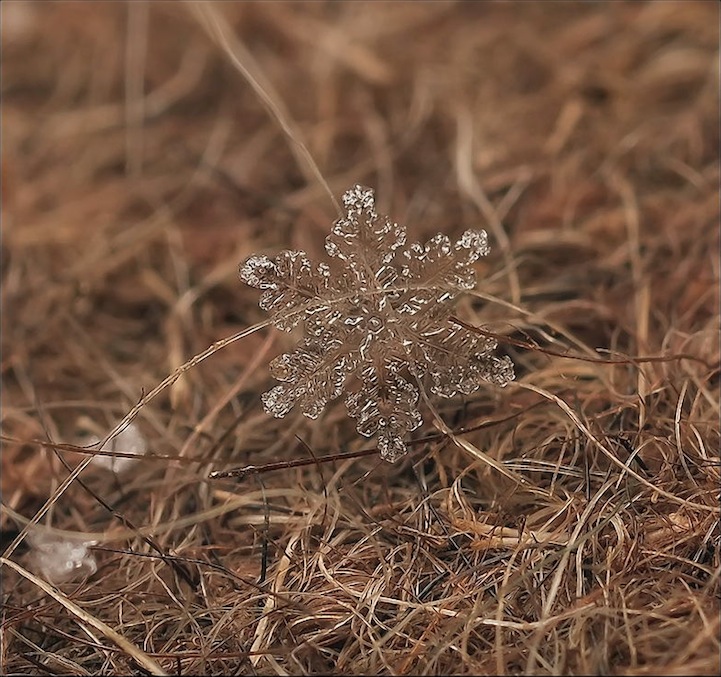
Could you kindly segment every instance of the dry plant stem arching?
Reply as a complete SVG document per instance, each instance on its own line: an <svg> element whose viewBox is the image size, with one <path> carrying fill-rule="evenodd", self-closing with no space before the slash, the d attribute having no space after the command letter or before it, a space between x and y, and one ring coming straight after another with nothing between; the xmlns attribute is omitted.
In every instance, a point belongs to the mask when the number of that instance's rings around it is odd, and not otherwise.
<svg viewBox="0 0 721 677"><path fill-rule="evenodd" d="M101 449L131 422L145 406L164 390L175 382L185 373L221 349L270 325L270 321L265 321L245 329L215 343L183 364L146 395L142 396L138 402L118 424L98 443ZM89 456L80 462L76 468L67 476L54 493L37 512L5 550L3 554L7 559L12 554L25 537L29 528L40 521L50 508L65 492L72 483L93 461L93 456Z"/></svg>
<svg viewBox="0 0 721 677"><path fill-rule="evenodd" d="M208 2L194 2L189 6L199 21L214 42L220 46L236 69L242 74L291 143L291 148L301 171L305 174L309 184L316 180L327 194L337 213L342 214L341 208L302 138L300 133L286 109L281 98L265 76L252 55L234 33L225 18Z"/></svg>
<svg viewBox="0 0 721 677"><path fill-rule="evenodd" d="M467 109L459 109L456 113L456 125L457 129L455 149L455 164L458 183L462 190L474 203L490 226L500 246L507 268L511 297L515 303L520 303L521 289L517 268L517 264L512 253L510 240L501 221L502 217L494 208L479 182L474 175L473 164L473 130L472 119Z"/></svg>
<svg viewBox="0 0 721 677"><path fill-rule="evenodd" d="M265 463L261 465L249 465L238 468L210 472L208 478L212 480L230 478L242 480L249 476L262 474L273 471L300 467L350 459L355 459L376 454L378 450L374 447L369 447L357 451L336 453L320 456L315 456L282 461ZM454 432L455 436L505 423L542 404L543 399L525 409L500 418L486 420L482 423ZM423 444L430 441L436 441L448 435L442 431L416 438L409 442L409 446ZM472 466L468 466L461 474L468 472Z"/></svg>

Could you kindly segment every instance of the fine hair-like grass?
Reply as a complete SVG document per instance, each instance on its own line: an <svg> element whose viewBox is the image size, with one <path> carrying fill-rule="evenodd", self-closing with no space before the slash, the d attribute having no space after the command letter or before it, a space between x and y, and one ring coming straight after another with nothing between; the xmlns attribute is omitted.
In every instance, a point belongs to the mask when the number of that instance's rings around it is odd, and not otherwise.
<svg viewBox="0 0 721 677"><path fill-rule="evenodd" d="M592 3L82 3L3 3L2 495L3 589L0 654L2 674L421 674L717 674L719 670L719 246L718 5L704 2ZM248 254L298 248L316 256L337 210L333 199L356 181L376 188L379 210L406 224L413 241L483 226L490 233L492 255L478 264L480 286L459 302L459 318L495 335L516 366L517 382L458 400L428 401L439 414L411 436L406 460L390 466L373 454L249 475L240 481L207 479L211 471L367 449L337 401L315 422L293 413L281 422L263 413L259 396L272 383L266 364L294 341L271 328L235 271ZM89 542L98 570L87 578L48 583L34 568L28 533L39 524L59 538ZM149 451L118 475L92 462L98 450L81 448L89 433L102 437L132 417Z"/></svg>

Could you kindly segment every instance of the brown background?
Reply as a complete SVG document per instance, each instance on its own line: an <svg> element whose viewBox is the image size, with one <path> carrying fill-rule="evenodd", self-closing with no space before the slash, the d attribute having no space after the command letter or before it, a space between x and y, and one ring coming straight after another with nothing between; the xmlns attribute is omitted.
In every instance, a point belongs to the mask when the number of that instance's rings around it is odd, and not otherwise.
<svg viewBox="0 0 721 677"><path fill-rule="evenodd" d="M549 3L271 2L223 3L2 3L2 247L3 543L6 548L49 498L53 508L39 521L64 532L103 533L94 548L98 573L56 585L57 596L3 567L3 673L122 674L153 666L172 674L320 673L449 674L515 673L716 674L719 669L718 394L719 16L716 2ZM81 444L90 432L103 437L151 388L213 342L264 319L255 292L237 282L237 265L251 253L301 248L318 260L335 212L322 186L296 152L302 139L336 197L356 181L376 188L380 210L407 225L411 241L485 226L494 251L478 268L481 291L498 300L489 304L469 295L457 313L509 339L501 347L516 363L519 385L438 404L445 421L456 431L496 421L463 437L525 480L519 487L436 433L429 421L413 439L409 459L391 466L374 457L272 472L238 482L205 480L210 470L367 448L338 401L316 422L294 414L279 422L263 414L258 395L272 385L266 363L298 339L270 329L254 333L194 367L142 409L136 421L152 455L118 476L91 465L62 495L57 487L86 455L37 442ZM289 139L241 72L244 67L292 124ZM33 556L25 540L8 557L33 572ZM123 647L87 619L99 619L131 643ZM67 597L88 616L80 617L60 602ZM213 26L229 29L226 50Z"/></svg>

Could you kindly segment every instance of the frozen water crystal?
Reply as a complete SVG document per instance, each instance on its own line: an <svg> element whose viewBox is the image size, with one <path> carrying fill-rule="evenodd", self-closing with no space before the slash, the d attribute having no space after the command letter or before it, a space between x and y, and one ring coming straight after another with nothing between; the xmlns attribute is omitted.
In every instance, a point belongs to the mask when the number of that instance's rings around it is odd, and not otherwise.
<svg viewBox="0 0 721 677"><path fill-rule="evenodd" d="M32 548L32 557L35 568L47 580L54 583L62 583L93 575L97 570L97 565L94 555L88 550L88 546L94 545L96 541L74 541L57 536L50 532L39 529L30 533L29 538Z"/></svg>
<svg viewBox="0 0 721 677"><path fill-rule="evenodd" d="M112 439L103 446L101 451L120 452L142 456L147 452L147 443L139 429L134 423L130 423ZM118 474L127 470L132 467L136 460L128 457L119 457L98 454L92 460L92 465ZM100 439L93 435L85 444L91 447L99 447Z"/></svg>
<svg viewBox="0 0 721 677"><path fill-rule="evenodd" d="M421 425L418 384L443 397L474 393L484 382L504 386L515 377L511 359L493 355L497 341L479 335L450 321L452 302L460 292L473 289L476 283L473 263L490 252L485 230L467 230L455 244L441 233L422 245L416 242L406 246L406 229L375 212L374 191L357 184L342 196L347 215L335 222L325 244L330 261L314 266L303 251L283 251L273 260L266 256L252 256L240 266L240 278L244 283L262 290L260 306L269 313L275 326L287 332L303 321L305 336L293 352L281 355L270 364L272 374L280 383L261 397L267 413L282 418L296 405L308 417L317 418L328 402L346 392L347 413L357 420L357 431L367 437L378 435L378 450L384 459L393 462L406 453L405 436Z"/></svg>

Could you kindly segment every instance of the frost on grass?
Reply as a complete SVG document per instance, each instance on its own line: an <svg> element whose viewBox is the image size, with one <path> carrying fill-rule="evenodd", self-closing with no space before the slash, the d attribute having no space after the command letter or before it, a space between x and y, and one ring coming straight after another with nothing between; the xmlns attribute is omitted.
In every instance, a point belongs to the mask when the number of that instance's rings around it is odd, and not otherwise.
<svg viewBox="0 0 721 677"><path fill-rule="evenodd" d="M419 407L419 385L444 398L475 392L484 382L504 386L514 377L511 359L493 355L498 342L471 332L451 321L452 303L459 293L475 288L474 262L490 253L485 230L467 230L455 244L440 233L423 245L416 243L406 244L405 228L376 213L373 190L357 185L342 195L347 214L335 223L325 242L330 261L314 265L302 251L281 251L274 260L266 256L252 256L239 268L242 282L263 291L259 306L269 313L275 326L287 332L302 322L306 334L295 350L271 361L271 373L280 383L261 397L267 413L282 418L296 405L311 419L318 417L328 402L344 394L348 414L357 420L357 431L368 438L377 434L380 455L391 463L406 453L405 435L423 424Z"/></svg>

